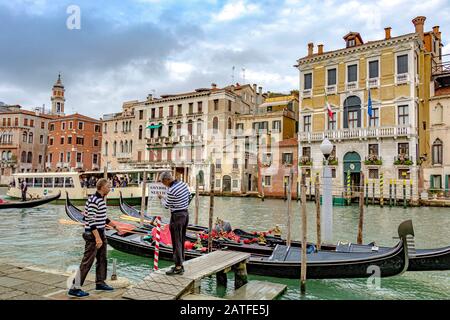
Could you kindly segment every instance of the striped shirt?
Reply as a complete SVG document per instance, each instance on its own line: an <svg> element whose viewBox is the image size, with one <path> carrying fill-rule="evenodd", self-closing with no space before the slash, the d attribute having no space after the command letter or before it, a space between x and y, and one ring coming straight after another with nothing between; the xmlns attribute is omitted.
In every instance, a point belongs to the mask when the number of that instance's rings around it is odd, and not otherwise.
<svg viewBox="0 0 450 320"><path fill-rule="evenodd" d="M85 231L91 231L96 230L103 231L107 225L110 221L107 217L106 212L106 204L103 197L97 192L95 194L90 196L87 201L85 207L85 219L84 217L85 225Z"/></svg>
<svg viewBox="0 0 450 320"><path fill-rule="evenodd" d="M166 197L161 200L162 204L166 209L170 209L171 212L183 210L187 210L191 199L191 194L187 184L181 181L174 180L168 189Z"/></svg>

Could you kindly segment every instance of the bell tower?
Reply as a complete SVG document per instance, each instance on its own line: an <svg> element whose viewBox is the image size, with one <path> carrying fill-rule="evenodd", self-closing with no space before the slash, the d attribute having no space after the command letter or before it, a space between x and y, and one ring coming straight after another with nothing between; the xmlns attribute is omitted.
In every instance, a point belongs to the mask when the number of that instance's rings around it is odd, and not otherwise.
<svg viewBox="0 0 450 320"><path fill-rule="evenodd" d="M61 81L61 75L59 74L57 80L52 89L52 95L51 99L52 107L52 114L59 115L64 115L64 107L65 101L64 94L65 90L63 85Z"/></svg>

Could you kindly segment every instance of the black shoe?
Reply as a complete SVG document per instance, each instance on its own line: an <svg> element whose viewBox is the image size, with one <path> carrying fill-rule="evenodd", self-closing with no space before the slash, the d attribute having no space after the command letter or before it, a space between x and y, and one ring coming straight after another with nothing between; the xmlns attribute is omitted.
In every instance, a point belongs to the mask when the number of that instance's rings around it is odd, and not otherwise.
<svg viewBox="0 0 450 320"><path fill-rule="evenodd" d="M95 290L100 291L114 291L114 288L105 284L97 284Z"/></svg>
<svg viewBox="0 0 450 320"><path fill-rule="evenodd" d="M166 275L182 275L184 272L184 267L179 268L173 267L172 269L166 272Z"/></svg>
<svg viewBox="0 0 450 320"><path fill-rule="evenodd" d="M68 293L69 296L79 298L84 298L88 296L90 294L80 289L70 289Z"/></svg>

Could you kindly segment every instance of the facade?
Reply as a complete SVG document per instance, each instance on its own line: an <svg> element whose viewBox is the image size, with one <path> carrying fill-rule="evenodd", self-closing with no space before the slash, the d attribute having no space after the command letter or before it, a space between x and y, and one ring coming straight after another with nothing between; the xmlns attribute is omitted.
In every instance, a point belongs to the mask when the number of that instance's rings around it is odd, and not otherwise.
<svg viewBox="0 0 450 320"><path fill-rule="evenodd" d="M301 104L299 134L299 158L302 165L308 167L310 175L322 172L323 156L319 147L324 138L328 137L335 147L331 163L334 181L333 191L336 196L344 193L348 173L352 186L360 185L360 171L364 172L366 178L370 181L378 181L382 173L386 183L392 179L410 180L415 186L415 196L423 189L424 181L422 168L429 165L431 159L427 156L430 147L429 118L429 106L431 75L431 58L439 54L440 42L439 28L435 27L431 32L424 33L425 17L418 17L413 20L416 32L395 37L391 37L391 28L385 28L385 39L365 43L359 33L351 32L344 37L346 48L324 53L323 45L319 45L318 52L314 52L314 45L309 43L307 56L298 60L298 69L300 73L300 90ZM373 113L371 118L368 114L369 89L371 96ZM327 110L327 100L332 110L331 118Z"/></svg>
<svg viewBox="0 0 450 320"><path fill-rule="evenodd" d="M0 106L0 153L1 157L0 164L0 173L1 179L0 184L9 184L11 181L11 175L20 172L39 172L44 171L46 150L47 133L48 122L52 119L51 115L43 113L43 110L37 109L34 111L25 110L20 105Z"/></svg>
<svg viewBox="0 0 450 320"><path fill-rule="evenodd" d="M48 125L48 146L45 167L47 171L84 171L99 170L101 167L101 146L102 140L101 125L101 121L76 113L75 114L64 116L60 116L50 121Z"/></svg>

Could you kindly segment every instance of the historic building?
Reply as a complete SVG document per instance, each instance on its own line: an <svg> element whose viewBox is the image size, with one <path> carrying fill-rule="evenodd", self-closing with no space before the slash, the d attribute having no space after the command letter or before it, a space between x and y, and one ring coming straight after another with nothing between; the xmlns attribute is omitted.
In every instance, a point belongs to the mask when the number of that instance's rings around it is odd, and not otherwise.
<svg viewBox="0 0 450 320"><path fill-rule="evenodd" d="M4 105L0 107L0 168L0 184L9 184L11 181L11 174L19 172L35 172L44 170L45 161L48 122L52 119L51 115L44 113L45 110L38 108L34 111L24 110L20 105Z"/></svg>
<svg viewBox="0 0 450 320"><path fill-rule="evenodd" d="M430 165L430 135L429 106L432 58L437 56L441 47L439 27L435 27L431 32L424 32L425 17L418 17L412 20L415 28L413 33L392 37L390 28L385 28L385 39L365 42L359 33L351 32L344 36L345 48L326 52L321 44L315 53L313 43L308 44L308 55L296 61L300 76L300 92L301 108L299 120L299 156L302 165L308 168L309 174L322 172L323 156L319 148L323 138L328 137L335 147L331 163L334 180L334 193L341 195L349 172L352 185L359 185L361 170L368 179L379 179L382 173L385 181L392 179L411 179L416 187L423 188L424 181L422 168ZM369 89L372 103L372 116L368 112ZM419 193L415 190L415 197Z"/></svg>

